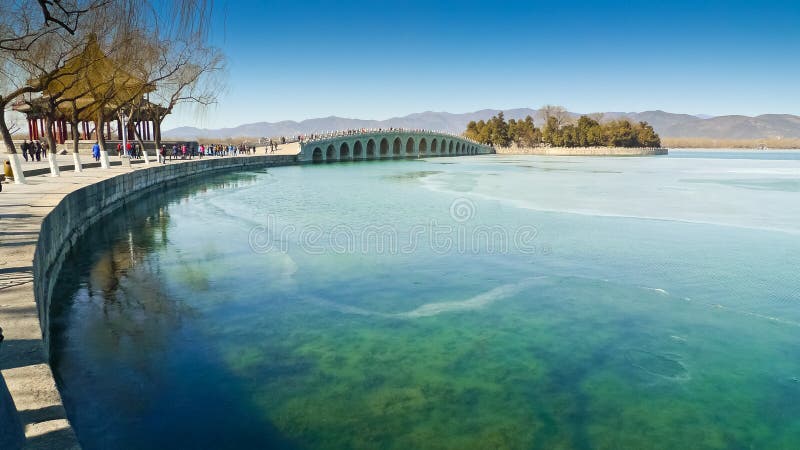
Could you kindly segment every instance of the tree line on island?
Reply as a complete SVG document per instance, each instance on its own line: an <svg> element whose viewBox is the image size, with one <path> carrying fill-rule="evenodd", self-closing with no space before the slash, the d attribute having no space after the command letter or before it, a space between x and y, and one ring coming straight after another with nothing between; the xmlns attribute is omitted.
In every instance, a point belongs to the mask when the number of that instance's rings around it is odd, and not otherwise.
<svg viewBox="0 0 800 450"><path fill-rule="evenodd" d="M532 117L528 116L523 120L510 119L506 121L502 111L487 121L469 121L464 136L480 143L492 146L507 147L514 145L518 147L538 147L542 146L563 147L629 147L656 148L661 147L660 137L647 122L634 123L627 119L602 121L602 117L581 116L575 121L570 120L570 116L563 108L547 106L540 110L545 120L543 128L537 128Z"/></svg>

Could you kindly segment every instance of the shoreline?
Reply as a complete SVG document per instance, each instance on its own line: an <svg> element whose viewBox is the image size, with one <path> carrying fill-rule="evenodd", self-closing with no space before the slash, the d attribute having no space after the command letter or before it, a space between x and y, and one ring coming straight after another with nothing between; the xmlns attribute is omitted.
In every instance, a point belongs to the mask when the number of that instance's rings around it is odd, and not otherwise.
<svg viewBox="0 0 800 450"><path fill-rule="evenodd" d="M633 157L667 155L670 150L666 148L649 148L633 147L629 148L621 147L546 147L524 148L515 147L501 148L495 148L495 154L500 155L527 155L550 156L608 156Z"/></svg>
<svg viewBox="0 0 800 450"><path fill-rule="evenodd" d="M782 152L789 153L796 153L800 152L800 148L770 148L766 149L750 148L732 148L716 147L712 148L698 147L671 147L671 150L683 152L729 152L752 153L778 153Z"/></svg>

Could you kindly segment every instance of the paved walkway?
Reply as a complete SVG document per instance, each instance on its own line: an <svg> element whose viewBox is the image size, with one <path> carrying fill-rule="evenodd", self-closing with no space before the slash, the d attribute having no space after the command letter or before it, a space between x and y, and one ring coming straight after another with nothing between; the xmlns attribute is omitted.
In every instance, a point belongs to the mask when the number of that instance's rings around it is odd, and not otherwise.
<svg viewBox="0 0 800 450"><path fill-rule="evenodd" d="M34 175L39 175L49 173L49 163L47 159L43 158L39 161L34 161L29 158L28 162L19 157L26 174L30 173ZM267 153L264 146L257 146L255 155L290 155L299 153L299 146L297 143L279 145L277 151L272 153ZM73 170L73 166L74 162L72 152L65 155L56 155L56 160L59 166L63 170ZM80 152L81 163L85 167L99 167L99 163L96 163L89 152ZM109 152L109 159L113 165L119 164L121 160L117 155L116 150ZM133 164L144 163L144 159L133 159ZM157 159L155 155L150 156L151 163L156 163ZM2 157L3 161L8 158ZM0 157L5 155L0 153Z"/></svg>
<svg viewBox="0 0 800 450"><path fill-rule="evenodd" d="M0 323L5 339L0 346L0 449L18 448L15 441L24 440L26 449L77 448L77 441L69 424L46 357L33 289L33 257L43 219L67 194L88 185L125 173L150 167L142 163L124 166L116 156L111 156L111 169L89 168L80 173L64 170L59 178L45 175L28 176L25 185L4 183L0 198ZM25 436L14 433L16 419L7 399L10 394L16 407ZM49 174L48 162L38 162L24 165L26 174L45 168ZM72 155L59 156L59 166L72 166ZM292 154L292 148L283 148L281 154ZM169 164L187 163L191 160L175 160ZM264 156L263 148L257 155Z"/></svg>

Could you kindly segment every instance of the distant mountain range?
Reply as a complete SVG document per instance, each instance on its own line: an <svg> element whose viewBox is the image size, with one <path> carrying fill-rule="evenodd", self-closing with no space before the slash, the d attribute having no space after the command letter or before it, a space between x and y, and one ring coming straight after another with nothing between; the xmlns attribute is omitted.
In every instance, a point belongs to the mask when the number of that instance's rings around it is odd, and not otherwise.
<svg viewBox="0 0 800 450"><path fill-rule="evenodd" d="M486 109L470 113L458 114L443 112L424 112L380 121L342 118L334 116L301 121L263 122L248 124L232 128L210 129L200 129L192 127L181 127L165 131L162 135L166 138L220 139L244 137L269 137L302 135L333 130L394 127L445 131L458 134L464 131L468 122L472 120L487 120L502 110ZM800 138L800 116L785 114L769 114L752 117L738 115L716 116L678 114L661 111L647 111L638 113L608 112L603 114L603 120L615 119L624 117L634 121L645 121L651 124L662 138L754 139L785 138ZM537 125L541 126L544 121L537 109L520 108L503 110L507 119L522 119L530 114ZM575 118L581 114L569 113Z"/></svg>

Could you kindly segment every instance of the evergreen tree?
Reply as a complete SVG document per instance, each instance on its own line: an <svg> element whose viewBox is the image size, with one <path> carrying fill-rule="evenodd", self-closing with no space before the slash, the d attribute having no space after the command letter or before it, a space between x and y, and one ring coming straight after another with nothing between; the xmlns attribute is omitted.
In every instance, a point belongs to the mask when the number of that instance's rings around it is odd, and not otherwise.
<svg viewBox="0 0 800 450"><path fill-rule="evenodd" d="M464 136L470 139L478 141L479 139L479 132L477 124L475 121L470 121L467 126L467 128L464 134Z"/></svg>
<svg viewBox="0 0 800 450"><path fill-rule="evenodd" d="M561 142L560 130L557 117L549 116L542 132L544 142L553 146L560 146Z"/></svg>
<svg viewBox="0 0 800 450"><path fill-rule="evenodd" d="M636 133L630 121L626 120L619 120L610 122L604 128L606 133L604 133L606 145L610 147L634 147L638 146L637 137Z"/></svg>
<svg viewBox="0 0 800 450"><path fill-rule="evenodd" d="M508 147L510 143L508 124L505 121L503 112L502 111L496 116L491 119L491 139L492 143L501 147Z"/></svg>
<svg viewBox="0 0 800 450"><path fill-rule="evenodd" d="M477 123L478 135L478 139L477 137L478 142L489 145L491 145L491 133L489 128L486 123L482 119Z"/></svg>
<svg viewBox="0 0 800 450"><path fill-rule="evenodd" d="M519 124L520 132L520 145L524 147L533 147L538 145L541 140L541 132L535 128L533 118L529 115L525 117L525 121Z"/></svg>
<svg viewBox="0 0 800 450"><path fill-rule="evenodd" d="M508 138L510 143L513 144L519 145L518 141L519 139L518 135L520 131L517 123L515 119L510 119L508 122Z"/></svg>
<svg viewBox="0 0 800 450"><path fill-rule="evenodd" d="M653 128L646 122L641 122L635 126L635 129L637 137L637 142L638 146L645 147L661 147L660 137L656 134Z"/></svg>
<svg viewBox="0 0 800 450"><path fill-rule="evenodd" d="M534 147L543 143L559 147L595 146L626 147L660 147L660 139L651 126L644 121L633 125L629 120L624 119L602 123L591 117L583 116L574 124L563 124L557 114L549 115L543 130L536 129L532 117L528 116L523 120L510 119L507 123L502 112L487 121L469 122L464 135L481 143L506 147L512 144L522 147Z"/></svg>
<svg viewBox="0 0 800 450"><path fill-rule="evenodd" d="M586 116L581 116L577 122L578 138L578 145L585 147L598 146L602 145L602 132L600 124L593 119Z"/></svg>

